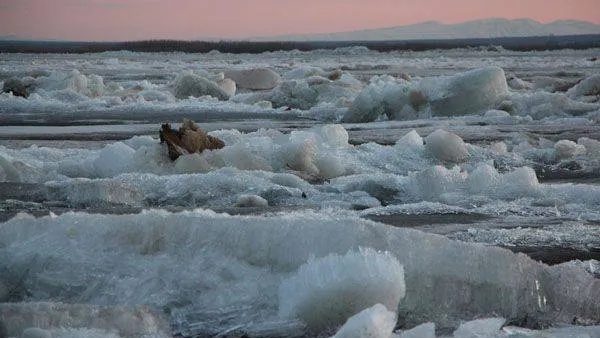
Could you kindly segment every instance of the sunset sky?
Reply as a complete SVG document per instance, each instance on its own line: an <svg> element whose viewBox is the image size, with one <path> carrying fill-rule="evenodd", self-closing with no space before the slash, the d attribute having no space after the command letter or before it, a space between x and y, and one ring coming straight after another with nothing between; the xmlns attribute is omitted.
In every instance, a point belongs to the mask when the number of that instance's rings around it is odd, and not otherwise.
<svg viewBox="0 0 600 338"><path fill-rule="evenodd" d="M300 33L322 33L397 26L433 20L445 23L455 23L476 19L499 17L511 19L520 18L530 18L545 23L562 19L578 19L600 24L600 0L370 0L0 0L0 36L13 35L25 38L76 40L121 40L170 38L179 39L224 38L234 39L239 38Z"/></svg>

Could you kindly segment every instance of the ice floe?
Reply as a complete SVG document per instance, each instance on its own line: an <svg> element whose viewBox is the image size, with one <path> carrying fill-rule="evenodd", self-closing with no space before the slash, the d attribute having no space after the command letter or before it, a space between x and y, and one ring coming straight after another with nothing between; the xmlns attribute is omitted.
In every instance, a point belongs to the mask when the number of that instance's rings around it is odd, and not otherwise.
<svg viewBox="0 0 600 338"><path fill-rule="evenodd" d="M589 257L598 247L600 149L598 67L587 59L593 50L514 52L499 48L388 52L381 53L359 47L334 50L274 52L257 55L212 52L207 54L117 52L75 55L1 55L0 60L0 135L1 216L0 231L0 324L8 327L8 336L21 336L28 329L57 337L272 336L335 335L339 337L435 337L435 332L460 337L532 337L599 336L598 320L598 263ZM193 118L226 144L222 149L181 156L173 163L155 136L162 121L179 121L183 117ZM549 266L493 245L514 249L578 251L581 259ZM57 137L96 137L103 134L101 142L45 140ZM247 216L232 216L197 207L231 212ZM443 236L403 228L411 225ZM397 227L362 219L375 219Z"/></svg>
<svg viewBox="0 0 600 338"><path fill-rule="evenodd" d="M236 317L243 321L252 318L266 322L277 319L280 315L298 317L311 327L337 326L354 313L383 301L390 312L398 304L397 313L404 323L412 326L431 321L440 327L458 327L459 321L497 314L514 321L527 321L541 325L553 323L570 323L575 317L580 322L597 323L599 281L578 267L565 265L550 267L504 249L458 242L443 237L409 229L393 228L342 213L302 211L275 216L231 216L203 210L174 213L155 210L135 215L92 215L81 213L69 213L61 216L39 218L19 217L0 225L0 267L3 284L23 289L30 301L56 301L84 303L108 306L148 306L152 309L168 308L188 311L189 318L208 319L216 309L236 308ZM240 324L222 319L220 329Z"/></svg>

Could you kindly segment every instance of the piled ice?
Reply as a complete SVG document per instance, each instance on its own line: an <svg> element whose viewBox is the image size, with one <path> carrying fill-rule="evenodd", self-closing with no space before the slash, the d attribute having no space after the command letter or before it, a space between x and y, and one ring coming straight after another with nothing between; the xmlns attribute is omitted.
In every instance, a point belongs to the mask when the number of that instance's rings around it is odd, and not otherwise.
<svg viewBox="0 0 600 338"><path fill-rule="evenodd" d="M425 137L425 145L428 152L437 159L444 161L457 163L465 160L468 156L468 150L467 146L462 139L458 135L439 129Z"/></svg>
<svg viewBox="0 0 600 338"><path fill-rule="evenodd" d="M35 84L35 80L31 77L27 77L23 79L16 78L12 78L8 79L2 83L2 92L6 93L10 93L15 96L27 97L30 95L32 88Z"/></svg>
<svg viewBox="0 0 600 338"><path fill-rule="evenodd" d="M237 85L234 80L233 80L229 78L221 78L217 83L220 89L224 91L229 98L233 97L236 94L237 90Z"/></svg>
<svg viewBox="0 0 600 338"><path fill-rule="evenodd" d="M124 182L116 180L93 180L85 178L76 178L71 180L47 182L46 187L48 188L47 195L51 200L64 201L72 205L88 205L119 204L133 206L140 206L145 205L152 196L152 194L137 187L131 182Z"/></svg>
<svg viewBox="0 0 600 338"><path fill-rule="evenodd" d="M598 336L599 327L567 327L536 331L503 325L498 316L533 327L574 323L598 324L599 290L596 260L549 267L500 249L458 242L406 229L396 229L358 219L354 210L366 208L360 215L463 213L506 216L506 225L517 219L535 228L547 216L561 223L533 229L473 229L456 238L499 244L541 243L585 250L599 246L594 220L599 221L600 189L596 184L539 183L554 173L596 178L600 163L598 84L597 65L586 60L589 50L529 53L471 50L379 53L357 48L332 51L264 53L260 55L107 53L94 55L1 56L0 82L6 93L0 94L1 120L17 124L29 121L156 120L191 113L211 118L267 116L281 118L308 117L319 121L378 122L351 126L327 125L285 133L266 128L246 134L232 129L211 132L226 142L225 149L180 157L174 164L156 139L140 137L91 149L24 148L0 147L0 181L39 183L43 201L35 206L105 207L115 204L140 207L161 206L177 209L200 206L244 212L314 208L321 211L298 211L277 215L234 217L201 210L174 213L152 210L136 215L91 215L72 213L36 219L22 214L0 226L0 302L28 300L33 302L0 305L14 336L35 325L57 337L159 335L149 311L134 312L137 305L170 310L174 324L200 336L251 335L250 327L278 325L279 333L308 327L316 335L332 334L344 323L337 337L365 336L390 337L396 324L402 328L395 337L435 337L434 326L457 337L529 336L533 337ZM502 68L488 67L489 62L516 73L507 84ZM400 134L398 129L413 130L388 147L368 140L391 144ZM99 323L117 312L123 321ZM368 143L349 146L349 130L354 140Z"/></svg>
<svg viewBox="0 0 600 338"><path fill-rule="evenodd" d="M577 84L578 80L570 79L566 79L556 76L556 74L552 74L551 76L541 75L543 76L535 76L531 78L533 85L533 90L539 90L548 92L552 93L561 92L565 92Z"/></svg>
<svg viewBox="0 0 600 338"><path fill-rule="evenodd" d="M36 91L40 91L49 95L57 97L71 93L77 93L84 96L95 97L103 95L105 88L103 77L94 74L88 75L84 75L75 69L67 73L59 72L54 72L47 76L43 76L36 79Z"/></svg>
<svg viewBox="0 0 600 338"><path fill-rule="evenodd" d="M22 338L52 338L52 334L49 331L34 327L30 328L25 329L21 335Z"/></svg>
<svg viewBox="0 0 600 338"><path fill-rule="evenodd" d="M482 112L495 107L503 99L508 95L508 87L503 69L496 67L476 69L447 78L440 84L432 85L428 82L424 84L425 93L428 97L432 112L434 116L451 116L464 115Z"/></svg>
<svg viewBox="0 0 600 338"><path fill-rule="evenodd" d="M467 231L448 234L450 238L463 241L485 243L507 247L514 246L540 248L536 251L530 251L534 257L545 260L546 262L555 264L560 261L581 255L594 255L594 248L600 247L600 240L597 227L591 223L574 220L570 221L563 221L557 224L550 222L543 218L536 220L524 215L524 223L508 217L497 220L504 225L497 227L469 227ZM598 263L591 260L586 262L570 261L566 263L594 276L599 277ZM540 213L548 218L553 219L560 217L564 207L560 205L563 201L551 198L544 203L554 206L554 212ZM583 214L580 210L575 217ZM526 224L526 227L520 227L521 224Z"/></svg>
<svg viewBox="0 0 600 338"><path fill-rule="evenodd" d="M233 70L225 71L225 76L231 79L241 88L253 90L266 90L275 88L281 81L281 76L271 69L267 68L253 68L255 69Z"/></svg>
<svg viewBox="0 0 600 338"><path fill-rule="evenodd" d="M99 306L80 304L69 304L54 302L26 302L22 303L0 303L0 311L7 326L8 336L37 338L48 337L116 337L167 337L167 322L165 317L157 311L153 311L145 307L125 307Z"/></svg>
<svg viewBox="0 0 600 338"><path fill-rule="evenodd" d="M296 69L284 74L283 78L284 80L267 95L266 99L272 102L275 107L288 107L306 110L321 105L344 105L355 95L362 85L361 83L348 73L342 72L336 72L328 73L318 68L311 67L307 69L303 68Z"/></svg>
<svg viewBox="0 0 600 338"><path fill-rule="evenodd" d="M12 182L20 182L21 178L19 173L13 164L4 157L0 155L0 181L7 182L5 181Z"/></svg>
<svg viewBox="0 0 600 338"><path fill-rule="evenodd" d="M176 160L174 164L174 169L179 173L183 173L187 174L196 173L207 172L211 170L211 167L206 158L197 153L192 153L194 154L182 155Z"/></svg>
<svg viewBox="0 0 600 338"><path fill-rule="evenodd" d="M584 145L581 145L569 140L560 140L554 145L554 149L556 153L557 159L561 160L574 157L578 155L586 154L586 149Z"/></svg>
<svg viewBox="0 0 600 338"><path fill-rule="evenodd" d="M513 93L508 100L501 103L500 106L503 110L506 110L515 115L530 116L535 119L541 119L551 117L580 116L599 109L599 104L582 102L571 99L563 93L550 93L538 91L536 92Z"/></svg>
<svg viewBox="0 0 600 338"><path fill-rule="evenodd" d="M579 83L567 91L567 95L572 98L580 98L584 96L596 96L600 95L600 74L595 74L583 80Z"/></svg>
<svg viewBox="0 0 600 338"><path fill-rule="evenodd" d="M284 81L273 90L269 99L275 107L288 107L306 110L316 105L319 99L319 93L315 86L311 86L306 80L291 80L289 81Z"/></svg>
<svg viewBox="0 0 600 338"><path fill-rule="evenodd" d="M236 206L241 207L264 207L268 206L268 201L260 196L256 195L240 195L237 200L236 205Z"/></svg>
<svg viewBox="0 0 600 338"><path fill-rule="evenodd" d="M222 88L216 83L206 78L196 74L190 73L181 73L175 80L173 87L173 92L176 98L181 99L187 98L191 96L196 97L201 97L206 95L215 97L221 100L227 100L230 98L231 90L227 91Z"/></svg>
<svg viewBox="0 0 600 338"><path fill-rule="evenodd" d="M162 105L175 104L177 100L170 91L170 87L162 84L151 83L147 80L120 82L110 81L105 84L102 76L94 74L85 75L76 70L67 72L55 71L48 74L34 78L27 77L20 80L33 83L30 87L31 95L26 99L5 94L0 97L0 111L12 114L25 111L31 113L51 114L59 119L62 114L69 114L75 112L88 113L92 111L104 111L126 107L125 111L133 111L143 109L142 105L152 103L151 107L156 108ZM235 93L235 88L223 81L223 87L231 95ZM184 106L187 100L183 100L179 102L179 107ZM125 110L119 109L117 115L123 114ZM183 93L198 96L199 92L191 93ZM206 95L211 95L211 93L202 92ZM162 110L168 107L162 106ZM191 85L188 81L187 85Z"/></svg>
<svg viewBox="0 0 600 338"><path fill-rule="evenodd" d="M341 176L346 173L348 164L342 160L342 155L350 150L347 131L341 125L325 125L311 128L307 131L295 131L289 134L284 134L278 131L262 129L256 132L242 134L236 130L220 130L209 133L224 140L226 144L226 148L181 157L173 164L166 155L166 147L150 137L135 137L129 140L109 144L99 150L67 150L33 147L19 151L0 147L0 171L5 180L42 182L65 177L85 177L89 178L114 177L124 173L135 172L145 172L159 174L172 173L199 173L226 167L233 167L243 170L261 170L282 172L290 169L316 174L326 178ZM15 167L15 163L23 163L25 171L20 174Z"/></svg>
<svg viewBox="0 0 600 338"><path fill-rule="evenodd" d="M561 338L570 337L593 338L600 336L600 326L574 326L566 325L560 328L554 328L542 330L535 330L514 326L503 326L506 321L504 318L485 318L466 322L460 325L460 327L453 332L452 337L457 338L522 338L526 337L539 338ZM426 323L409 330L394 333L394 338L435 338L435 323ZM449 337L444 335L438 337Z"/></svg>
<svg viewBox="0 0 600 338"><path fill-rule="evenodd" d="M501 337L522 337L545 338L559 338L570 337L593 338L600 336L600 326L571 326L567 325L559 328L553 328L539 331L519 328L517 327L504 327L500 336Z"/></svg>
<svg viewBox="0 0 600 338"><path fill-rule="evenodd" d="M530 168L520 168L502 175L490 165L482 164L469 173L462 171L458 166L448 169L439 165L429 167L418 172L411 173L407 176L383 175L356 175L333 179L330 183L341 191L349 192L359 190L367 191L371 195L383 201L397 203L407 203L423 201L441 202L451 205L468 205L475 200L484 201L488 198L507 200L513 200L524 197L537 197L546 194L553 196L567 193L567 189L559 188L555 191L539 184L535 172ZM585 197L581 196L576 199L582 203L593 203L595 192L589 191L589 196ZM572 190L583 192L586 188L580 187Z"/></svg>
<svg viewBox="0 0 600 338"><path fill-rule="evenodd" d="M200 306L208 317L213 310L234 307L239 311L235 318L252 318L263 321L276 317L278 308L286 314L308 319L310 323L321 323L319 317L311 317L310 310L331 308L324 299L335 300L336 309L350 316L349 308L358 311L382 301L390 306L402 296L401 265L404 265L405 297L399 302L398 315L408 327L433 320L440 328L457 327L459 321L498 314L512 321L526 321L532 325L571 322L575 316L582 322L598 322L600 282L582 269L564 265L549 267L503 249L453 241L446 238L409 229L393 228L342 213L305 211L270 217L221 215L201 210L182 212L146 211L138 215L93 215L74 213L36 219L20 217L0 225L0 271L3 284L25 288L32 300L42 300L112 305L149 305L153 308L186 306L184 300ZM342 318L335 311L322 318ZM360 253L360 247L374 248Z"/></svg>
<svg viewBox="0 0 600 338"><path fill-rule="evenodd" d="M417 112L414 106L410 105L409 98L410 84L403 80L396 80L388 76L372 78L370 82L353 101L347 113L343 117L342 122L349 123L358 123L374 121L384 115L391 119L413 119L417 117Z"/></svg>
<svg viewBox="0 0 600 338"><path fill-rule="evenodd" d="M412 83L402 79L395 79L389 76L373 77L370 82L354 100L341 121L351 123L373 121L384 115L393 120L406 120L427 117L430 113L434 116L459 116L478 113L494 108L510 95L504 72L500 67L477 69L449 77L433 78L426 78Z"/></svg>
<svg viewBox="0 0 600 338"><path fill-rule="evenodd" d="M408 149L418 148L422 147L424 143L422 138L415 130L411 130L411 131L402 136L395 144L395 147L403 149L409 148Z"/></svg>
<svg viewBox="0 0 600 338"><path fill-rule="evenodd" d="M82 337L89 338L119 338L123 336L121 336L111 330L95 329L89 329L85 328L81 329L73 329L59 328L61 329L51 330L52 337L57 338L78 338ZM151 336L161 336L159 335L148 335Z"/></svg>
<svg viewBox="0 0 600 338"><path fill-rule="evenodd" d="M486 337L490 338L499 337L501 332L500 330L506 321L504 318L489 318L485 319L481 319L468 322L461 324L458 329L454 331L453 336L456 338L475 338Z"/></svg>
<svg viewBox="0 0 600 338"><path fill-rule="evenodd" d="M534 85L531 83L523 80L517 77L512 77L508 82L508 84L511 89L518 90L529 90L533 89Z"/></svg>
<svg viewBox="0 0 600 338"><path fill-rule="evenodd" d="M136 152L133 148L121 142L117 142L108 145L102 149L93 163L95 170L99 177L112 177L122 173L132 171L134 168L134 156Z"/></svg>
<svg viewBox="0 0 600 338"><path fill-rule="evenodd" d="M409 330L406 330L402 332L397 332L394 334L394 338L436 338L435 331L435 323L426 323L417 326Z"/></svg>
<svg viewBox="0 0 600 338"><path fill-rule="evenodd" d="M0 179L12 182L44 183L48 189L48 198L82 206L97 203L121 203L138 206L175 205L206 206L249 206L267 205L337 205L344 208L373 207L400 203L437 202L453 206L469 207L489 205L483 212L496 214L507 207L501 201L515 201L526 197L529 205L548 206L548 199L563 200L566 196L581 209L569 207L562 211L572 215L600 201L600 193L594 185L540 185L535 171L526 165L542 165L541 173L573 167L592 173L598 166L599 141L581 137L576 144L569 140L541 141L535 147L516 137L509 152L506 142L497 142L485 148L466 143L456 134L440 130L434 131L424 139L415 131L408 132L391 147L372 143L350 146L348 133L341 125L325 125L284 134L276 130L262 129L248 134L234 130L219 130L210 133L224 140L226 145L223 149L184 156L173 162L168 159L165 147L151 137L137 137L121 142L110 143L101 149L61 149L34 147L17 150L0 147ZM596 219L593 210L583 214L585 218Z"/></svg>
<svg viewBox="0 0 600 338"><path fill-rule="evenodd" d="M396 324L396 313L388 310L383 304L377 304L372 307L368 308L349 318L343 326L337 332L332 338L390 338L392 335L392 331Z"/></svg>
<svg viewBox="0 0 600 338"><path fill-rule="evenodd" d="M32 94L26 99L9 94L0 95L0 112L32 111L48 113L101 111L114 110L118 113L140 110L147 114L150 109L161 113L194 105L218 107L224 111L231 102L239 102L238 109L245 112L264 111L271 107L291 108L293 113L319 120L353 122L371 122L383 117L392 120L404 120L437 116L444 117L477 114L497 107L514 114L538 119L555 116L583 115L598 109L597 98L598 75L591 75L576 85L577 80L545 76L533 76L528 82L512 76L509 85L518 93L509 93L504 71L498 67L484 67L485 63L465 64L459 68L473 70L449 76L407 76L394 69L403 62L413 62L405 57L387 59L388 55L377 55L387 60L382 64L364 64L360 62L340 68L339 60L313 63L303 59L303 54L290 53L290 62L263 63L260 59L248 64L232 59L233 55L218 55L214 53L200 57L208 62L200 66L189 61L189 55L177 55L168 61L159 60L160 56L150 56L152 67L148 68L124 57L112 58L100 54L94 62L78 60L68 64L30 71L30 65L22 65L22 69L0 73L5 92ZM439 58L416 61L416 70L434 67ZM369 70L370 82L361 77L360 70ZM371 53L349 54L359 59ZM498 62L501 67L513 67L509 65ZM381 74L390 69L390 75ZM262 57L273 58L276 54ZM210 97L223 101L215 102Z"/></svg>
<svg viewBox="0 0 600 338"><path fill-rule="evenodd" d="M405 289L403 268L394 256L389 253L379 253L371 249L361 249L357 252L349 252L343 256L333 254L317 259L311 259L305 264L300 267L295 275L282 281L279 290L279 315L283 317L302 319L309 329L318 332L324 329L339 326L349 317L357 314L362 310L380 303L388 310L383 312L384 321L389 323L388 311L395 312L399 302L404 296ZM357 317L378 317L382 311L376 307ZM360 318L350 319L346 326L357 327L351 322L361 322ZM395 315L393 313L391 327L393 328L395 321ZM346 337L348 333L344 333L339 337Z"/></svg>
<svg viewBox="0 0 600 338"><path fill-rule="evenodd" d="M586 137L582 137L577 140L578 145L580 145L584 147L587 154L593 156L598 156L595 158L600 158L600 141Z"/></svg>

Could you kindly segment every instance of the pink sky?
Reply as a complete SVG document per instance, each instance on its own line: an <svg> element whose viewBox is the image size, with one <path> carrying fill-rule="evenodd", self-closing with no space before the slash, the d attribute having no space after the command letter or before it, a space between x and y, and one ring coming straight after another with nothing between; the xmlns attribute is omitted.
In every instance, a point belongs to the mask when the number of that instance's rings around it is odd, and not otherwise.
<svg viewBox="0 0 600 338"><path fill-rule="evenodd" d="M0 0L0 35L15 35L28 38L46 39L50 38L73 40L124 40L165 38L186 39L197 39L205 37L222 38L238 38L299 33L324 33L404 25L433 20L445 23L454 23L483 18L499 17L511 19L520 18L530 18L544 23L562 19L578 19L600 24L600 0L341 0Z"/></svg>

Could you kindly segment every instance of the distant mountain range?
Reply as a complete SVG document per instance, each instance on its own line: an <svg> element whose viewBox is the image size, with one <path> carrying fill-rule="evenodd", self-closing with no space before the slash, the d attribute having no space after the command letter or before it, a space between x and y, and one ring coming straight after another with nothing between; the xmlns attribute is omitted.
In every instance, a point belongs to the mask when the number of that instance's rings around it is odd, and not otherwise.
<svg viewBox="0 0 600 338"><path fill-rule="evenodd" d="M47 41L53 41L57 42L64 41L66 42L68 40L65 40L54 38L38 39L25 37L14 34L10 34L12 35L0 35L0 41L21 41L25 42L28 41L32 42Z"/></svg>
<svg viewBox="0 0 600 338"><path fill-rule="evenodd" d="M412 40L435 39L462 39L508 37L527 37L534 36L600 34L600 25L583 21L571 20L564 20L543 24L531 19L519 19L513 20L492 18L494 19L475 20L457 24L445 24L435 21L431 21L405 26L334 33L303 35L288 35L252 38L249 40L258 41L276 40L281 41L321 41L374 40Z"/></svg>
<svg viewBox="0 0 600 338"><path fill-rule="evenodd" d="M16 35L7 35L3 36L0 36L0 41L4 41L19 40L23 40L22 38Z"/></svg>
<svg viewBox="0 0 600 338"><path fill-rule="evenodd" d="M273 36L254 37L242 40L257 41L371 41L396 40L402 41L419 40L428 40L463 39L519 37L567 36L593 34L600 34L600 24L594 24L586 21L570 20L555 21L547 24L543 24L531 19L518 19L512 20L497 18L469 21L457 24L445 24L434 21L423 22L412 25L344 32L313 34L296 34ZM38 39L32 39L12 34L10 35L0 36L0 41L42 41ZM210 38L202 37L194 40L209 41L218 41L222 39L215 37ZM44 41L66 42L66 40L51 38L44 39Z"/></svg>

